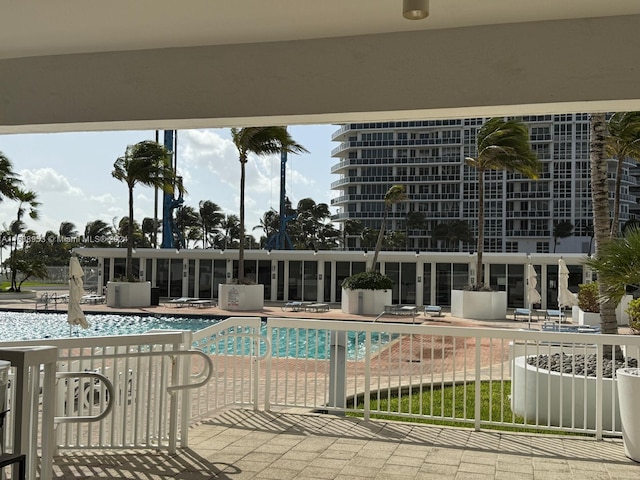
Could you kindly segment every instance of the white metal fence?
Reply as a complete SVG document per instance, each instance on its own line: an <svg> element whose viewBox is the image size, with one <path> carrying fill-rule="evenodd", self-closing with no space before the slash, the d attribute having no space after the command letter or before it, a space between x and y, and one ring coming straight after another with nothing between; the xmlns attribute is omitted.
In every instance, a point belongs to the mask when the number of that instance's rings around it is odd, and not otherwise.
<svg viewBox="0 0 640 480"><path fill-rule="evenodd" d="M545 332L541 331L341 321L269 318L266 324L256 317L233 317L198 332L160 331L126 336L40 340L25 342L0 343L0 347L20 345L50 345L58 348L57 371L100 372L112 381L115 394L113 411L99 422L58 423L55 431L58 448L161 448L173 451L179 445L188 445L188 425L224 408L289 409L361 415L367 418L378 416L469 424L478 429L495 426L579 432L597 436L621 434L614 378L606 378L606 350L618 350L626 358L619 366L633 365L640 355L640 336ZM91 378L79 377L58 379L56 417L79 417L95 415L105 409L107 394L100 383ZM561 371L550 374L543 363L554 362ZM593 370L593 377L584 377L584 370Z"/></svg>
<svg viewBox="0 0 640 480"><path fill-rule="evenodd" d="M351 412L368 417L376 415L469 423L478 428L486 426L520 427L588 433L600 437L604 434L621 435L621 430L614 378L606 378L605 371L632 364L639 358L640 336L545 332L523 330L302 320L270 318L267 336L273 343L272 355L266 366L265 389L265 408L304 408L334 412ZM608 349L618 350L626 357L617 367L609 367L603 354ZM548 358L557 364L560 371L551 373L543 367ZM593 370L592 378L582 375L585 370Z"/></svg>
<svg viewBox="0 0 640 480"><path fill-rule="evenodd" d="M85 449L90 448L163 448L174 452L179 443L186 445L188 434L189 388L195 388L207 383L212 373L210 359L200 351L189 350L192 332L174 331L158 331L142 335L37 340L21 342L0 343L0 348L13 346L44 345L57 347L57 373L63 373L57 381L56 396L56 443L59 448ZM110 414L98 422L87 421L106 410L110 396L103 383L91 376L92 372L101 373L111 381L115 396ZM10 442L10 433L15 426L10 423L5 429L6 441ZM17 400L9 395L9 406ZM77 376L65 372L81 372Z"/></svg>

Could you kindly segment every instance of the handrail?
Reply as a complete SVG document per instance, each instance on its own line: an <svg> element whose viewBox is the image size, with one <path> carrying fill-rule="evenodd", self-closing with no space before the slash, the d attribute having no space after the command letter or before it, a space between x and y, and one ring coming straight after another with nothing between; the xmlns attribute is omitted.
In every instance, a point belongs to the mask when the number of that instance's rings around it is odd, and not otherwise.
<svg viewBox="0 0 640 480"><path fill-rule="evenodd" d="M167 392L172 394L178 391L193 388L198 388L206 385L213 375L213 361L207 354L199 350L191 349L189 350L170 352L165 353L171 357L181 355L190 355L194 354L205 359L205 365L208 369L205 379L199 382L171 386L167 387ZM200 373L196 378L201 376Z"/></svg>
<svg viewBox="0 0 640 480"><path fill-rule="evenodd" d="M100 414L92 416L58 417L54 417L54 422L59 424L64 423L96 422L101 420L109 414L113 408L113 404L115 397L115 391L112 382L104 375L98 372L82 371L70 372L56 372L56 378L80 378L84 377L97 379L103 383L107 390L107 404L105 409Z"/></svg>
<svg viewBox="0 0 640 480"><path fill-rule="evenodd" d="M387 312L385 311L381 312L373 321L374 324L379 318L380 318L384 316Z"/></svg>

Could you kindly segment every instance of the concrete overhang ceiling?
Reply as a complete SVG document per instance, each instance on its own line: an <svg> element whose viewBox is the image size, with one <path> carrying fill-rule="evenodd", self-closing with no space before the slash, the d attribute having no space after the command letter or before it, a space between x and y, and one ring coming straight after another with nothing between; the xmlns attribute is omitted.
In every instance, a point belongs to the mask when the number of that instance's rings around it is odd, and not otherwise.
<svg viewBox="0 0 640 480"><path fill-rule="evenodd" d="M430 0L430 15L426 20L410 21L402 18L402 0L105 0L5 0L0 3L0 59L65 54L213 45L222 45L339 37L386 33L540 21L640 14L640 0Z"/></svg>
<svg viewBox="0 0 640 480"><path fill-rule="evenodd" d="M0 0L0 133L119 129L196 128L275 124L281 125L571 112L640 110L640 71L630 59L636 58L640 42L640 0L430 0L430 14L425 20L404 20L400 0Z"/></svg>

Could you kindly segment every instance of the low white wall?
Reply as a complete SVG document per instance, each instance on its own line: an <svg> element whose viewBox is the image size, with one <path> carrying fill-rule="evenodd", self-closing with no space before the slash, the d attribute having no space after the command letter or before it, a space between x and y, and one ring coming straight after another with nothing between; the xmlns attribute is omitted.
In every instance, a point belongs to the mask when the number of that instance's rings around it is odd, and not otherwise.
<svg viewBox="0 0 640 480"><path fill-rule="evenodd" d="M220 284L218 288L218 305L221 310L242 311L249 311L262 310L264 306L264 285L260 284L250 285L226 284Z"/></svg>
<svg viewBox="0 0 640 480"><path fill-rule="evenodd" d="M548 424L552 426L574 426L578 428L595 428L596 388L596 378L568 374L562 375L556 372L551 372L528 365L524 356L514 358L512 365L511 408L514 413L532 420L537 419L540 425ZM616 387L612 379L603 379L602 409L604 430L621 430Z"/></svg>
<svg viewBox="0 0 640 480"><path fill-rule="evenodd" d="M108 282L106 299L108 307L146 307L150 306L151 300L151 282Z"/></svg>
<svg viewBox="0 0 640 480"><path fill-rule="evenodd" d="M451 290L451 315L455 317L461 318L483 320L505 320L507 313L507 293L503 291L481 291Z"/></svg>

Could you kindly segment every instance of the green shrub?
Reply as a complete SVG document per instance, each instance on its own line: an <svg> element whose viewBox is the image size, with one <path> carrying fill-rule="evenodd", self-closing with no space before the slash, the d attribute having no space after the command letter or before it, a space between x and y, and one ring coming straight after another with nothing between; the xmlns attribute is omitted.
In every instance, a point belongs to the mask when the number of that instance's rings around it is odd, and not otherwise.
<svg viewBox="0 0 640 480"><path fill-rule="evenodd" d="M635 299L630 301L626 310L626 312L629 316L629 324L634 334L640 334L640 299Z"/></svg>
<svg viewBox="0 0 640 480"><path fill-rule="evenodd" d="M597 282L591 282L593 283L581 284L579 285L578 296L578 305L581 310L587 312L600 313L599 291Z"/></svg>
<svg viewBox="0 0 640 480"><path fill-rule="evenodd" d="M392 288L394 284L390 278L376 271L369 271L365 272L359 273L346 278L341 284L342 288L349 290L357 290L361 289L368 290L387 290Z"/></svg>

